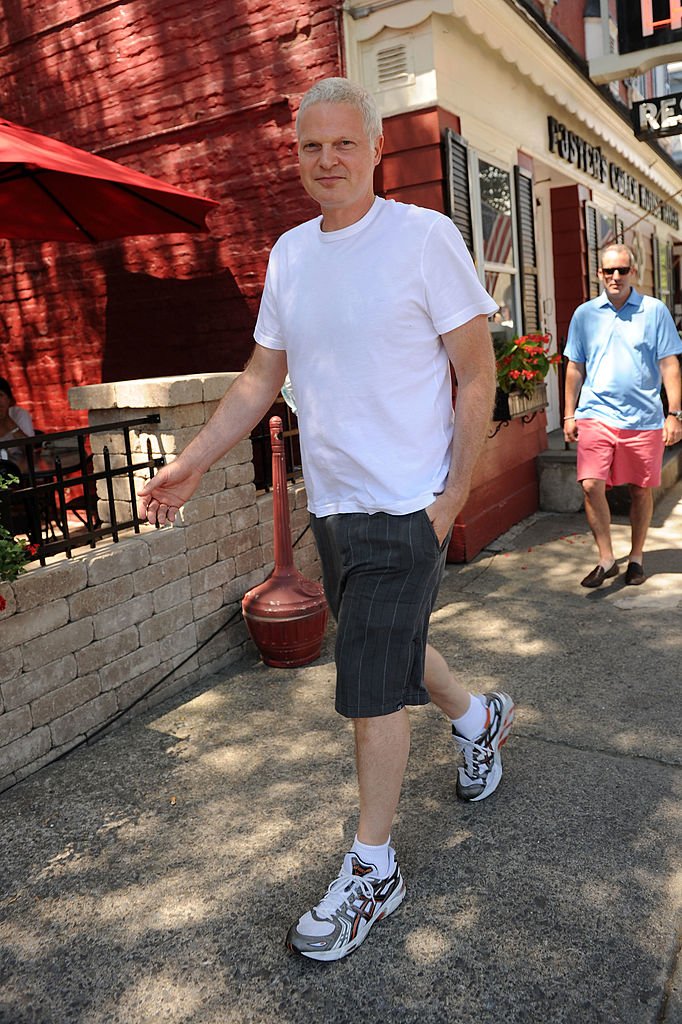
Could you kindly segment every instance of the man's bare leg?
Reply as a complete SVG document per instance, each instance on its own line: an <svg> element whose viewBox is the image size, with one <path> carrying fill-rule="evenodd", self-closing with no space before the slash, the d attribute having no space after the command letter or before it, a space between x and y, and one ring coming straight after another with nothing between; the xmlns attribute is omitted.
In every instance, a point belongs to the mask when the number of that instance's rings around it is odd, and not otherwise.
<svg viewBox="0 0 682 1024"><path fill-rule="evenodd" d="M357 832L358 840L368 845L380 845L388 841L392 823L397 807L410 748L410 731L408 711L404 708L389 716L355 719L356 758L360 796L360 819ZM450 720L462 718L469 710L472 696L457 680L444 659L431 645L427 645L426 652L424 682L432 700Z"/></svg>
<svg viewBox="0 0 682 1024"><path fill-rule="evenodd" d="M458 769L457 796L466 801L484 799L495 791L503 774L499 750L506 740L514 718L514 703L508 694L498 691L474 698L458 681L441 655L431 646L427 645L425 667L425 685L433 701L453 723L453 737L463 757L464 764Z"/></svg>
<svg viewBox="0 0 682 1024"><path fill-rule="evenodd" d="M597 546L599 555L599 563L605 569L611 568L615 560L613 551L610 526L611 522L610 510L606 496L606 481L597 479L585 479L580 482L584 491L586 516Z"/></svg>
<svg viewBox="0 0 682 1024"><path fill-rule="evenodd" d="M387 842L398 803L410 747L410 727L407 709L403 709L390 715L354 720L356 751L356 759L360 799L360 817L357 832L358 840L367 845L378 846Z"/></svg>
<svg viewBox="0 0 682 1024"><path fill-rule="evenodd" d="M399 798L410 745L410 728L407 709L388 715L354 720L357 768L360 793L360 819L355 840L349 854L345 856L340 875L331 884L322 900L288 930L286 942L290 949L314 960L336 961L358 947L376 921L383 920L397 909L405 895L405 885L392 849L388 845L391 826ZM347 925L352 917L352 929Z"/></svg>
<svg viewBox="0 0 682 1024"><path fill-rule="evenodd" d="M629 562L643 563L643 551L646 538L653 514L653 493L651 488L634 485L629 485L631 501L629 517L631 525L631 549L629 557Z"/></svg>
<svg viewBox="0 0 682 1024"><path fill-rule="evenodd" d="M433 702L452 720L459 718L466 713L470 705L471 695L457 680L444 659L431 645L427 645L424 678L425 685Z"/></svg>
<svg viewBox="0 0 682 1024"><path fill-rule="evenodd" d="M391 715L355 720L356 759L360 796L360 818L357 833L359 840L368 845L379 845L387 841L397 806L410 748L410 731L408 711L404 708ZM471 695L456 679L443 658L433 647L427 645L425 667L425 685L433 702L451 719L458 719L466 713L470 705Z"/></svg>

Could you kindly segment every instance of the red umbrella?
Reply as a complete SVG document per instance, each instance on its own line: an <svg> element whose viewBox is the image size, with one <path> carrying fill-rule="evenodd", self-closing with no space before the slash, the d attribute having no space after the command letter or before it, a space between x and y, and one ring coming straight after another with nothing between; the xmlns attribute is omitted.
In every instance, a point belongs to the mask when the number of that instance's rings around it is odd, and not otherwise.
<svg viewBox="0 0 682 1024"><path fill-rule="evenodd" d="M218 204L118 164L0 119L0 238L94 242L127 236L175 232L206 232L205 215Z"/></svg>

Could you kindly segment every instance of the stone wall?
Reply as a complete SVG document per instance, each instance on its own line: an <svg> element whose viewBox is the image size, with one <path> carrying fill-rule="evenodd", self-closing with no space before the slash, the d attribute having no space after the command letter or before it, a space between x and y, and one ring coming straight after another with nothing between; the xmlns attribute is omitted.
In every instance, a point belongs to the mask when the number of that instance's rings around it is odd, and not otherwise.
<svg viewBox="0 0 682 1024"><path fill-rule="evenodd" d="M194 498L185 506L175 526L158 529L145 524L138 535L129 530L117 544L109 543L31 569L12 583L0 583L5 606L0 613L0 790L5 789L64 753L138 701L135 711L144 709L240 658L252 643L238 611L243 593L266 578L273 565L272 496L255 494L251 444L246 438L206 473ZM158 413L162 419L153 433L135 433L139 453L150 435L155 449L172 459L207 419L236 374L211 374L75 388L70 397L75 408L87 409L91 423ZM297 568L313 579L320 577L313 537L308 530L295 549ZM289 487L292 535L295 540L308 523L304 485Z"/></svg>

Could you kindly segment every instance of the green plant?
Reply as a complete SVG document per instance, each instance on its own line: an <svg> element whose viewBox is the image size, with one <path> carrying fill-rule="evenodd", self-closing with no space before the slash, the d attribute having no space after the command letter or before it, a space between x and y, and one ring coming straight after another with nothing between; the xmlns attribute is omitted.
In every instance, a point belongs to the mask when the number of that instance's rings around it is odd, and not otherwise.
<svg viewBox="0 0 682 1024"><path fill-rule="evenodd" d="M530 334L495 343L497 375L497 386L506 393L518 390L525 395L531 395L535 386L546 378L551 367L557 365L561 359L559 353L549 354L550 335Z"/></svg>
<svg viewBox="0 0 682 1024"><path fill-rule="evenodd" d="M0 525L0 581L13 582L26 568L26 564L35 553L37 546L28 544L21 540L16 540L4 526ZM2 492L10 489L10 487L19 483L18 477L8 474L0 475L0 501L2 497Z"/></svg>

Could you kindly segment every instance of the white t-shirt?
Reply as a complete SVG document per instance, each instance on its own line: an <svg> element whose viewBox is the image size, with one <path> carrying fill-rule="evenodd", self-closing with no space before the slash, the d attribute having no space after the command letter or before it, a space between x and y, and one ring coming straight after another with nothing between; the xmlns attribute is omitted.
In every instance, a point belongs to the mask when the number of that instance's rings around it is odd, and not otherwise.
<svg viewBox="0 0 682 1024"><path fill-rule="evenodd" d="M284 234L272 249L255 334L258 344L285 352L298 411L303 467L310 511L318 516L359 511L404 514L425 508L444 487L449 469L453 422L449 360L440 336L481 314L491 315L498 307L480 283L459 231L447 217L431 210L377 198L366 215L348 228L323 233L320 216Z"/></svg>
<svg viewBox="0 0 682 1024"><path fill-rule="evenodd" d="M27 436L34 436L34 431L31 414L27 410L17 406L14 406L9 409L9 415L19 429ZM10 440L17 436L11 432L0 437L0 441Z"/></svg>

